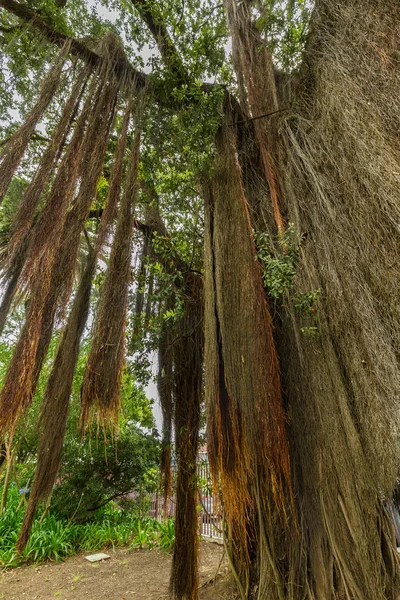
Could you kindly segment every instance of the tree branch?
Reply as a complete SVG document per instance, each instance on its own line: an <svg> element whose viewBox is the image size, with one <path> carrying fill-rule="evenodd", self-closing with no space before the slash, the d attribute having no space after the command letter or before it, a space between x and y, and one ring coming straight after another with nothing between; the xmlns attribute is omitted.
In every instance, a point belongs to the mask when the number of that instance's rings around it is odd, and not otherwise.
<svg viewBox="0 0 400 600"><path fill-rule="evenodd" d="M51 42L62 47L66 40L71 40L71 53L93 67L97 65L102 59L98 54L87 47L80 41L56 30L50 25L37 13L22 3L12 0L0 0L0 7L6 10L37 29ZM180 58L164 26L150 20L151 16L150 11L144 11L143 18L149 20L147 25L151 24L158 37L156 43L164 45L162 54L168 67L178 76L178 84L187 81L187 76L184 71ZM131 81L135 81L139 87L145 87L149 77L144 73L134 68L125 57L114 65L115 72L119 75L126 71L130 74ZM163 96L163 91L160 87L154 90L156 101L162 104L172 105L171 95ZM202 83L202 90L205 94L224 87L220 84ZM133 0L139 5L142 0ZM167 39L164 34L168 35Z"/></svg>
<svg viewBox="0 0 400 600"><path fill-rule="evenodd" d="M66 40L71 40L71 53L84 61L89 65L94 67L102 60L101 57L78 40L71 37L58 31L48 24L40 15L23 4L14 0L0 0L0 6L30 25L36 28L51 42L62 47ZM115 66L116 73L119 74L127 70L133 80L140 86L144 87L147 77L145 74L137 70L131 65L127 59L121 59Z"/></svg>
<svg viewBox="0 0 400 600"><path fill-rule="evenodd" d="M176 271L187 272L191 270L189 266L175 251L168 258L155 252L153 245L153 235L155 234L163 236L166 240L169 239L165 225L160 216L157 210L152 213L156 217L153 219L148 219L147 224L135 219L134 226L137 230L142 232L144 236L148 239L150 246L150 254L165 268L166 272L174 272Z"/></svg>
<svg viewBox="0 0 400 600"><path fill-rule="evenodd" d="M146 0L131 0L133 5L137 10L152 34L156 42L160 53L166 66L176 75L178 80L182 83L188 80L188 75L184 67L180 56L171 38L165 25L154 13Z"/></svg>
<svg viewBox="0 0 400 600"><path fill-rule="evenodd" d="M108 497L107 498L107 499L100 503L92 506L87 509L88 511L93 512L104 506L109 503L109 502L125 495L132 491L131 488L124 490L120 492L116 492L116 493Z"/></svg>

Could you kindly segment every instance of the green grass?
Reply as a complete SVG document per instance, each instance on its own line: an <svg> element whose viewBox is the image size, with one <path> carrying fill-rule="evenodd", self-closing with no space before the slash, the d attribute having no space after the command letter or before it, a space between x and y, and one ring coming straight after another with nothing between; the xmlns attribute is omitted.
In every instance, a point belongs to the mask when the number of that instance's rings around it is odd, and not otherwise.
<svg viewBox="0 0 400 600"><path fill-rule="evenodd" d="M150 517L140 518L129 511L109 505L98 514L92 522L81 524L72 523L59 518L50 512L39 523L40 513L34 524L31 536L22 556L16 554L15 545L24 514L24 508L17 509L20 498L18 490L10 488L8 507L0 516L0 567L13 567L25 562L42 562L46 560L59 561L80 551L91 552L109 547L128 546L135 548L161 548L168 552L172 550L174 542L174 525L172 520L161 523Z"/></svg>

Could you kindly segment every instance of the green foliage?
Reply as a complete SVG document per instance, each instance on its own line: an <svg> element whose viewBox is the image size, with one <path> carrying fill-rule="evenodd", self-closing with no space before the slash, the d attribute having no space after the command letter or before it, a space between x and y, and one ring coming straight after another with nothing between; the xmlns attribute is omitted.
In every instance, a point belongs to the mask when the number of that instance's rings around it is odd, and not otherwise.
<svg viewBox="0 0 400 600"><path fill-rule="evenodd" d="M302 235L296 232L293 224L289 224L288 228L274 241L267 232L255 233L255 241L257 249L257 254L262 266L262 274L264 286L271 298L276 301L282 299L287 291L292 287L296 273L300 247L302 242Z"/></svg>
<svg viewBox="0 0 400 600"><path fill-rule="evenodd" d="M134 539L131 545L135 548L143 549L143 547L151 542L151 534L150 536L151 531L148 523L143 523L139 521L135 523L134 532Z"/></svg>
<svg viewBox="0 0 400 600"><path fill-rule="evenodd" d="M62 465L59 475L59 482L53 494L52 506L59 515L77 521L85 521L92 518L94 512L112 500L144 487L149 491L156 487L159 446L158 442L153 434L145 434L136 426L128 421L113 445L112 440L105 441L101 435L97 438L93 436L82 444L74 438L68 439L64 446Z"/></svg>
<svg viewBox="0 0 400 600"><path fill-rule="evenodd" d="M298 265L300 249L305 237L297 232L293 224L289 224L288 228L274 241L267 232L254 233L254 237L257 249L257 257L261 264L263 283L268 295L275 304L281 303L286 295L290 293L293 287ZM319 335L318 322L317 302L320 295L320 289L297 293L294 297L294 307L310 324L301 327L301 332L308 337L315 337Z"/></svg>
<svg viewBox="0 0 400 600"><path fill-rule="evenodd" d="M199 490L202 495L211 496L213 492L213 485L208 466L208 461L200 461L198 465L197 474L197 486Z"/></svg>
<svg viewBox="0 0 400 600"><path fill-rule="evenodd" d="M158 540L159 538L159 546L168 552L172 552L175 541L175 534L174 519L169 519L164 522L157 522L159 533Z"/></svg>
<svg viewBox="0 0 400 600"><path fill-rule="evenodd" d="M268 45L277 63L284 71L289 72L298 66L304 49L313 2L309 0L263 0L260 4L260 14L256 21L256 25L259 31L264 34Z"/></svg>
<svg viewBox="0 0 400 600"><path fill-rule="evenodd" d="M0 566L13 567L25 562L42 562L46 560L59 561L68 556L80 551L90 552L112 547L128 545L135 548L147 548L158 547L168 552L172 550L174 542L174 525L172 519L161 523L150 517L140 518L133 511L121 510L117 505L110 505L104 509L95 521L84 524L77 524L65 519L61 519L56 513L51 512L35 522L31 537L21 557L15 553L15 544L22 521L24 510L21 506L18 490L15 484L11 487L10 502L6 510L0 517Z"/></svg>
<svg viewBox="0 0 400 600"><path fill-rule="evenodd" d="M320 336L319 330L317 326L304 326L306 327L301 327L300 330L302 334L310 338L316 338Z"/></svg>
<svg viewBox="0 0 400 600"><path fill-rule="evenodd" d="M139 425L138 433L143 432L143 428L153 431L154 427L154 416L152 410L152 401L149 400L142 388L137 385L130 372L128 362L128 368L124 370L122 377L121 393L122 397L121 415L120 419L121 433L126 431L131 435L135 423Z"/></svg>
<svg viewBox="0 0 400 600"><path fill-rule="evenodd" d="M160 302L164 301L172 296L174 299L174 307L163 311L161 315L162 319L167 320L174 320L183 316L183 299L181 289L183 278L183 273L176 267L177 260L187 260L186 249L174 235L172 238L160 235L154 232L152 240L153 249L162 260L163 264L157 261L155 262L149 261L149 273L156 275L159 285L158 289L153 295L154 300ZM171 271L167 270L169 266ZM162 325L160 320L159 325Z"/></svg>

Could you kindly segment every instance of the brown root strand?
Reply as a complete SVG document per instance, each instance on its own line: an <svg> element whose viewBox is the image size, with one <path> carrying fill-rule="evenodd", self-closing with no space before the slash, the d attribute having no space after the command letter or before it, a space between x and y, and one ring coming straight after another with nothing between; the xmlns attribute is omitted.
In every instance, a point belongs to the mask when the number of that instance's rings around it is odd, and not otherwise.
<svg viewBox="0 0 400 600"><path fill-rule="evenodd" d="M249 117L272 113L278 110L278 97L275 83L273 62L269 51L265 49L265 44L251 18L250 3L238 3L233 0L224 0L225 7L233 41L233 53L236 71L240 73L243 84L242 90L246 88L247 93L242 93L243 104L242 109L246 110ZM259 148L262 166L268 186L276 227L279 233L283 231L284 223L279 196L279 189L273 155L276 145L276 130L269 121L255 119L253 123L254 129L254 136Z"/></svg>
<svg viewBox="0 0 400 600"><path fill-rule="evenodd" d="M167 321L164 321L160 337L158 356L158 372L157 387L162 413L163 427L160 456L160 484L164 502L164 508L165 518L167 515L168 504L172 493L172 474L171 455L173 412L174 408L173 401L173 349L171 345L172 341L171 331Z"/></svg>
<svg viewBox="0 0 400 600"><path fill-rule="evenodd" d="M137 289L135 303L135 313L139 319L143 313L145 293L141 290L145 284L146 278L146 260L148 256L150 240L145 235L144 239L140 257L140 262L138 270L136 277L137 283Z"/></svg>
<svg viewBox="0 0 400 600"><path fill-rule="evenodd" d="M51 254L59 243L68 211L72 204L79 176L87 165L84 159L88 147L93 150L94 142L94 133L99 127L102 113L106 106L106 91L109 86L104 86L94 78L87 98L76 124L73 135L58 169L51 189L44 206L35 224L28 249L28 253L22 276L25 281L36 276L42 259L46 260L46 255ZM83 185L87 190L88 186L84 181ZM79 194L80 198L83 193L80 188ZM93 89L96 85L97 89Z"/></svg>
<svg viewBox="0 0 400 600"><path fill-rule="evenodd" d="M90 296L97 259L105 241L108 230L114 217L122 174L127 132L132 103L129 101L123 120L112 173L109 192L101 223L94 247L88 254L87 263L68 318L47 385L44 398L40 423L41 433L36 471L27 509L17 543L19 553L23 550L29 538L37 506L40 501L48 498L55 482L60 463L74 372L79 350L80 339L88 316ZM36 356L36 375L39 375L44 356L49 344L58 300L60 295L60 284L66 269L71 247L63 244L59 252L58 268L54 271L51 289L44 310L44 323L48 325L43 329Z"/></svg>
<svg viewBox="0 0 400 600"><path fill-rule="evenodd" d="M289 512L293 513L289 452L286 430L286 419L282 400L277 356L273 338L271 319L263 290L260 270L256 261L248 208L236 155L235 139L228 125L224 125L217 141L218 156L215 173L207 199L206 243L205 260L207 268L205 281L206 297L206 348L205 355L207 408L209 425L208 444L211 465L215 476L220 482L223 496L228 537L233 548L233 560L245 591L249 587L251 537L265 544L265 512L271 504L275 505L283 525ZM257 520L261 524L262 540L255 529ZM232 117L227 114L226 123L232 122Z"/></svg>
<svg viewBox="0 0 400 600"><path fill-rule="evenodd" d="M3 151L0 156L0 202L2 202L12 178L20 162L36 126L42 117L45 111L52 99L58 87L63 66L70 49L70 42L66 41L58 56L55 66L51 68L44 80L40 91L38 100L32 110L25 118L24 122L8 141Z"/></svg>
<svg viewBox="0 0 400 600"><path fill-rule="evenodd" d="M15 297L18 290L18 285L24 262L25 254L24 250L22 248L17 260L14 263L12 268L8 268L4 278L5 287L0 306L0 335L2 334L5 325Z"/></svg>

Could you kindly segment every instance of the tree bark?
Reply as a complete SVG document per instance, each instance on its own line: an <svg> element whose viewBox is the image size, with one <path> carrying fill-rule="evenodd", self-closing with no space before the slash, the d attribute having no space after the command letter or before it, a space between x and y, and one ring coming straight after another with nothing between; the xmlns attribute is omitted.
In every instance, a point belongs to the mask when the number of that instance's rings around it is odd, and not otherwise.
<svg viewBox="0 0 400 600"><path fill-rule="evenodd" d="M279 308L275 329L285 399L290 420L288 429L299 532L275 536L276 555L281 556L278 565L285 583L285 593L290 599L329 600L398 599L399 590L399 565L391 526L381 499L392 494L398 472L399 392L399 306L394 300L400 293L398 230L400 198L395 165L400 163L399 125L399 40L395 25L400 19L400 8L397 2L379 3L319 0L314 10L305 60L291 87L294 115L276 117L276 124L263 124L268 133L262 138L275 166L282 211L298 232L308 234L300 253L295 285ZM254 129L251 138L238 135L242 145L239 155L255 226L274 235L276 228L270 186L262 183L263 165L259 140ZM295 307L297 294L320 290L315 337L306 337L308 318ZM254 86L275 88L275 75L256 68L251 76ZM259 596L261 600L280 597L272 579L269 591ZM278 92L278 106L287 106L287 97ZM260 55L250 56L249 65L260 65ZM266 104L265 113L274 107ZM241 94L246 99L246 85Z"/></svg>

